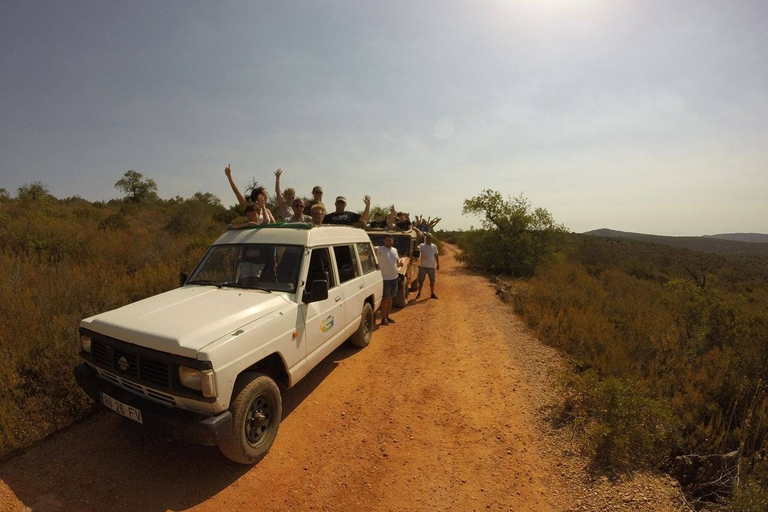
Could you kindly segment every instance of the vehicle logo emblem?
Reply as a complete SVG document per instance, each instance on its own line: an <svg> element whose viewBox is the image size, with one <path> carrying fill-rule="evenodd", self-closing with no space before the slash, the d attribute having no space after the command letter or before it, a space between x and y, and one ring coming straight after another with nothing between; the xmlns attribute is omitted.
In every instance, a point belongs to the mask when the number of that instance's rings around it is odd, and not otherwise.
<svg viewBox="0 0 768 512"><path fill-rule="evenodd" d="M325 333L332 329L334 324L334 317L332 316L328 316L321 322L320 327L321 332Z"/></svg>
<svg viewBox="0 0 768 512"><path fill-rule="evenodd" d="M129 368L129 364L125 356L121 356L118 360L118 367L123 371L127 371Z"/></svg>

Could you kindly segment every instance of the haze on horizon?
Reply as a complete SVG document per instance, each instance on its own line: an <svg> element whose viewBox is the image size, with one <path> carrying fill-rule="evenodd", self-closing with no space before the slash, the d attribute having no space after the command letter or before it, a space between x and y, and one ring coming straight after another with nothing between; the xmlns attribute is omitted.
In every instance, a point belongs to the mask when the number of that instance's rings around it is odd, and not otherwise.
<svg viewBox="0 0 768 512"><path fill-rule="evenodd" d="M576 233L601 228L664 235L696 235L739 232L768 233L768 30L768 3L758 0L727 2L680 0L447 0L375 2L104 2L63 0L0 3L0 186L14 195L18 187L36 181L46 183L55 197L79 196L93 201L121 197L113 184L130 168L156 180L160 197L189 197L198 191L214 193L227 205L236 203L222 171L229 162L240 185L254 177L272 191L275 168L283 168L283 183L308 196L313 185L323 185L328 203L337 195L346 195L350 209L362 209L362 195L371 194L374 203L443 219L438 229L464 229L480 225L479 219L461 216L462 202L488 188L509 196L523 195Z"/></svg>

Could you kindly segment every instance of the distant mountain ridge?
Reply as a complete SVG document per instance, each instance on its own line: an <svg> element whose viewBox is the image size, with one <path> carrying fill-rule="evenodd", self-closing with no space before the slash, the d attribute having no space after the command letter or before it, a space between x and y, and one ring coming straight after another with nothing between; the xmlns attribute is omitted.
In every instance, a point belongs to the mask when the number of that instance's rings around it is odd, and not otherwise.
<svg viewBox="0 0 768 512"><path fill-rule="evenodd" d="M714 238L733 241L753 243L768 243L768 234L754 233L728 233L726 234L704 235L704 238Z"/></svg>
<svg viewBox="0 0 768 512"><path fill-rule="evenodd" d="M697 236L664 236L620 231L604 228L586 232L582 235L631 240L648 243L685 248L696 251L720 254L737 254L751 256L768 256L768 234L750 233L738 233Z"/></svg>

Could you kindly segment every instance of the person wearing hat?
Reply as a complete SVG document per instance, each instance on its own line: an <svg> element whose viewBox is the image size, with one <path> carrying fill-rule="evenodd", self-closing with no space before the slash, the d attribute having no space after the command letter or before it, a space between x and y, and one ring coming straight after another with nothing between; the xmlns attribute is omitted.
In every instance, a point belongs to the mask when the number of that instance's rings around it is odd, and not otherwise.
<svg viewBox="0 0 768 512"><path fill-rule="evenodd" d="M336 211L331 213L327 213L323 220L323 224L329 224L352 225L358 222L367 223L369 217L371 198L367 194L364 198L365 208L362 214L357 213L345 210L347 202L345 196L338 196L335 201Z"/></svg>

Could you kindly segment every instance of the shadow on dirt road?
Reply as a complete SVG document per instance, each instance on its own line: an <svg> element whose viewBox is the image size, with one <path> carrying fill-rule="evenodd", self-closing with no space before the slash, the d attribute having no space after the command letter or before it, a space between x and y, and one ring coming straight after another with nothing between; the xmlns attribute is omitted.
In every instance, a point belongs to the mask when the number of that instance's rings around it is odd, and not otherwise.
<svg viewBox="0 0 768 512"><path fill-rule="evenodd" d="M229 486L235 485L252 467L234 463L225 458L216 447L198 446L160 436L105 410L90 418L61 432L0 465L0 478L24 504L36 512L55 512L96 510L126 511L144 510L149 512L187 509L207 500ZM344 345L314 369L298 384L284 393L283 419L287 418L338 366L340 361L356 354L358 350ZM257 507L259 493L248 494L248 502L231 506ZM269 492L270 482L263 482L263 492Z"/></svg>

